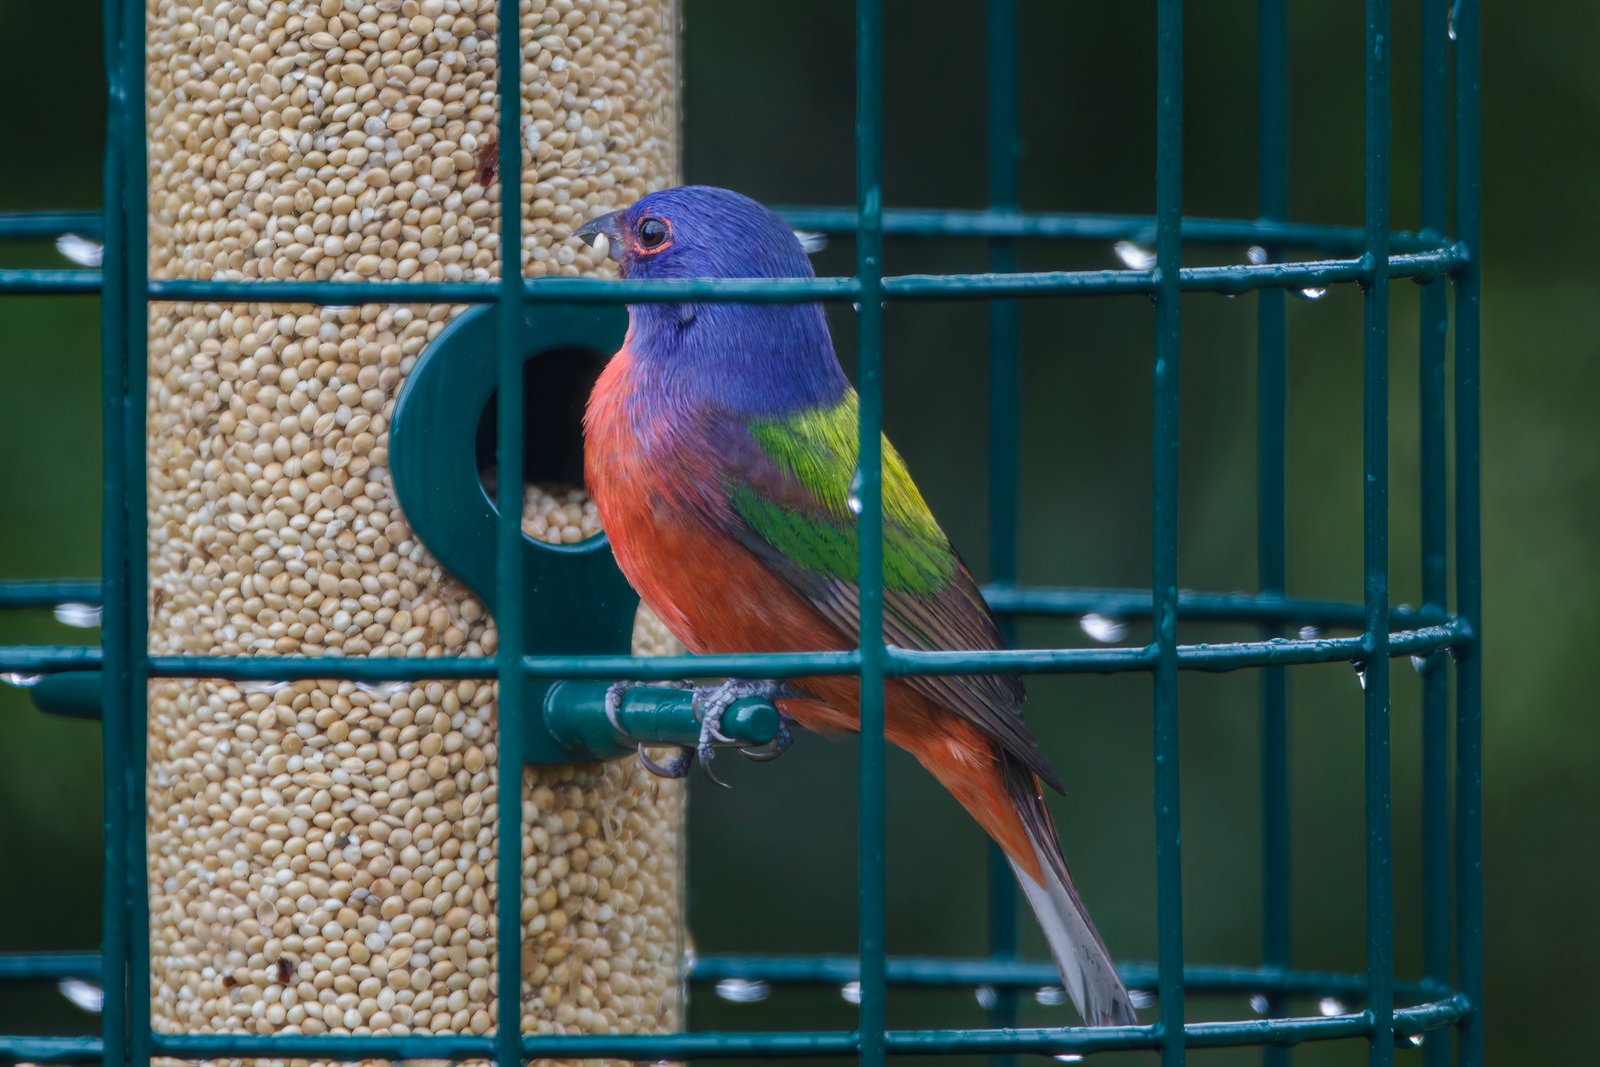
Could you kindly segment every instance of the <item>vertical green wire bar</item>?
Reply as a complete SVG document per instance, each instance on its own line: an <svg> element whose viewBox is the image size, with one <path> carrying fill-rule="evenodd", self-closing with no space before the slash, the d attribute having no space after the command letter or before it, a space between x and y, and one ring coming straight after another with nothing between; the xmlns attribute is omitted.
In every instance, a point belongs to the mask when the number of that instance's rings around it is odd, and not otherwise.
<svg viewBox="0 0 1600 1067"><path fill-rule="evenodd" d="M127 565L129 538L122 462L124 403L128 394L126 350L129 320L125 310L127 257L124 242L125 212L123 147L127 140L128 112L143 95L130 98L120 56L128 34L119 0L103 0L103 62L107 81L107 113L102 180L104 250L100 314L103 488L101 562L103 609L101 632L103 663L101 676L103 831L101 981L104 994L101 1024L103 1067L125 1067L129 1048L129 931L127 904L129 817L133 770L129 757L129 595Z"/></svg>
<svg viewBox="0 0 1600 1067"><path fill-rule="evenodd" d="M497 1022L495 1054L496 1067L520 1067L522 1060L520 1015L521 997L521 823L524 674L522 513L524 485L522 355L519 346L524 295L521 258L521 55L519 5L516 0L500 0L498 47L500 234L500 284L496 302L498 321L497 471L497 548L496 601L498 702L496 911Z"/></svg>
<svg viewBox="0 0 1600 1067"><path fill-rule="evenodd" d="M1366 943L1369 994L1367 1007L1375 1025L1369 1041L1369 1065L1383 1067L1393 1063L1393 905L1389 661L1388 442L1388 281L1390 166L1389 0L1366 0L1365 183L1365 263L1371 273L1364 295L1363 358L1363 472L1365 645L1368 655L1364 663L1365 711L1364 773L1366 820Z"/></svg>
<svg viewBox="0 0 1600 1067"><path fill-rule="evenodd" d="M1425 608L1442 613L1448 608L1448 579L1445 354L1448 325L1446 282L1441 278L1424 286L1421 295L1419 346L1419 448L1422 598ZM1448 986L1451 957L1450 928L1448 749L1449 674L1436 653L1424 662L1422 682L1422 770L1423 948L1425 977L1441 988ZM1421 108L1420 199L1422 233L1440 239L1448 227L1448 50L1446 38L1449 0L1423 0L1421 15ZM1425 1067L1446 1067L1451 1053L1448 1031L1429 1035L1423 1051Z"/></svg>
<svg viewBox="0 0 1600 1067"><path fill-rule="evenodd" d="M857 66L857 277L861 288L858 315L859 448L857 477L862 508L858 517L860 634L859 901L858 909L861 998L859 1014L860 1062L864 1067L883 1065L886 1057L886 873L884 697L882 456L881 437L883 392L882 201L882 0L857 0Z"/></svg>
<svg viewBox="0 0 1600 1067"><path fill-rule="evenodd" d="M145 0L125 0L121 27L121 68L107 77L120 77L124 99L117 124L123 167L123 334L125 353L121 455L123 478L121 539L123 543L125 583L121 634L127 668L124 690L129 788L124 791L127 917L129 946L129 1062L132 1067L147 1067L151 1051L151 962L146 804L148 727L148 556L146 454L149 245L148 139L144 89L147 29Z"/></svg>
<svg viewBox="0 0 1600 1067"><path fill-rule="evenodd" d="M1474 642L1462 650L1457 663L1456 772L1458 985L1471 1007L1460 1029L1459 1063L1464 1067L1481 1067L1484 1061L1483 996L1482 775L1481 728L1482 612L1480 514L1480 327L1481 125L1479 8L1476 0L1456 0L1454 25L1456 40L1456 235L1469 255L1456 280L1455 343L1457 613L1473 629Z"/></svg>
<svg viewBox="0 0 1600 1067"><path fill-rule="evenodd" d="M998 300L988 307L989 557L991 582L1014 583L1017 579L1020 478L1020 309L1015 301ZM1019 207L1020 102L1019 97L1019 26L1016 0L990 0L987 10L988 117L988 198L991 211L1013 211ZM1008 961L1017 958L1017 891L1014 876L1001 848L988 843L988 945L991 958ZM1001 987L988 1016L991 1027L1016 1026L1018 994L1012 987ZM989 241L989 270L998 273L1014 272L1017 262L1015 240L998 237ZM1009 614L999 619L1002 638L1008 646L1015 644L1015 621ZM997 1054L990 1059L994 1067L1006 1067L1016 1061L1012 1054Z"/></svg>
<svg viewBox="0 0 1600 1067"><path fill-rule="evenodd" d="M1157 267L1155 356L1153 374L1153 517L1152 604L1158 658L1154 669L1153 696L1158 898L1158 977L1162 1062L1165 1067L1180 1067L1185 1062L1177 644L1177 533L1181 341L1180 290L1182 187L1182 0L1160 0L1157 11L1157 122L1156 181Z"/></svg>
<svg viewBox="0 0 1600 1067"><path fill-rule="evenodd" d="M1286 293L1280 288L1257 291L1257 549L1259 590L1263 595L1286 595ZM1265 967L1288 968L1291 951L1289 765L1286 669L1280 665L1262 668L1260 687L1260 755L1262 810L1262 954ZM1258 193L1260 218L1264 221L1286 221L1288 208L1288 38L1284 0L1260 0L1258 7ZM1262 1062L1267 1067L1282 1067L1290 1061L1290 1048L1276 1045L1263 1049ZM1268 1015L1282 1014L1285 999L1276 993L1268 998ZM1282 624L1263 625L1260 635L1264 640L1283 636ZM1277 262L1283 250L1269 246L1268 257Z"/></svg>

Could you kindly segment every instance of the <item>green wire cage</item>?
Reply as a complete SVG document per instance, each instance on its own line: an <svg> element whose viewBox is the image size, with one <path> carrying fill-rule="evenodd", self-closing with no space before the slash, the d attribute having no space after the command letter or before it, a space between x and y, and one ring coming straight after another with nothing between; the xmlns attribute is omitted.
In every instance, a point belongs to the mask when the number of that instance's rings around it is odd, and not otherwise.
<svg viewBox="0 0 1600 1067"><path fill-rule="evenodd" d="M0 673L48 677L35 701L95 712L103 721L106 849L100 953L0 957L0 983L96 979L106 991L99 1037L0 1036L0 1061L146 1067L154 1059L479 1060L514 1067L531 1058L669 1060L746 1056L853 1057L873 1065L896 1053L1084 1056L1119 1050L1157 1050L1163 1065L1184 1064L1189 1049L1260 1046L1264 1063L1287 1064L1292 1045L1328 1039L1363 1039L1375 1065L1432 1031L1419 1056L1430 1067L1483 1064L1479 524L1479 32L1477 0L1421 0L1421 216L1415 232L1395 231L1390 219L1391 4L1365 0L1365 216L1360 228L1301 224L1289 220L1286 0L1259 0L1259 215L1246 221L1183 216L1183 2L1156 0L1156 210L1144 217L1028 213L1019 202L1018 0L988 0L988 208L976 211L885 209L881 194L883 2L856 2L856 205L786 210L794 226L854 237L855 275L802 280L627 282L525 275L519 214L500 214L497 280L183 280L151 277L145 0L104 0L108 114L102 213L0 214L0 238L32 239L78 233L104 240L101 270L0 270L0 296L99 293L103 342L104 514L102 580L0 582L0 608L103 604L99 647L0 647ZM799 677L823 672L861 677L859 956L701 957L690 965L691 982L859 983L859 1022L846 1031L532 1035L510 1025L479 1033L367 1035L173 1034L154 1027L145 788L151 679L340 680L370 684L448 680L496 682L500 707L522 707L558 680ZM152 304L176 301L366 306L404 302L479 306L496 331L485 373L502 387L493 441L498 477L493 563L479 591L500 610L493 654L411 658L151 654L147 541L147 325ZM624 303L695 300L854 303L859 354L862 619L859 648L847 653L647 658L574 654L524 617L529 579L522 527L525 323L574 320L613 329ZM1130 987L1153 995L1158 1017L1146 1026L1017 1028L1016 993L1056 981L1051 967L1018 960L1013 897L1004 863L994 864L989 956L964 960L886 956L884 680L898 675L975 671L1151 675L1159 958L1123 969ZM983 300L988 308L990 603L1002 617L1093 614L1150 620L1155 637L1144 646L919 653L886 646L882 633L881 438L885 301ZM1019 299L1144 293L1154 304L1151 581L1148 591L1033 588L1018 583L1019 442L1011 415L1021 406ZM1363 296L1363 586L1359 602L1293 599L1286 588L1286 297L1289 290L1356 283ZM1263 954L1257 967L1189 965L1182 948L1178 671L1260 673ZM1253 292L1257 304L1258 590L1252 594L1190 593L1177 585L1181 294ZM1364 669L1365 974L1311 973L1294 967L1290 941L1287 667L1349 660ZM1404 278L1420 284L1421 608L1391 605L1389 525L1390 283ZM1390 660L1410 656L1422 672L1423 973L1396 974L1391 859ZM898 986L994 988L988 1028L896 1030L886 1026L887 989ZM1018 242L1041 238L1153 242L1153 261L1123 270L1017 272ZM884 236L971 236L988 241L989 273L885 276ZM496 822L498 929L522 926L522 813L507 804ZM554 720L500 716L499 780L518 781ZM501 108L477 166L518 174L526 135L520 107ZM1258 1017L1186 1022L1186 993L1261 994ZM1258 625L1258 639L1201 645L1179 643L1180 618ZM525 962L501 950L492 985L500 1005L521 1003ZM1239 264L1183 267L1184 243L1253 249ZM496 73L499 100L522 100L521 70L506 63ZM1307 1017L1289 1009L1321 996L1362 1005ZM499 22L496 52L517 55L519 23ZM574 738L598 712L593 700L568 707ZM1351 634L1285 636L1295 624ZM687 727L661 720L651 737L673 737ZM751 708L752 740L771 725Z"/></svg>

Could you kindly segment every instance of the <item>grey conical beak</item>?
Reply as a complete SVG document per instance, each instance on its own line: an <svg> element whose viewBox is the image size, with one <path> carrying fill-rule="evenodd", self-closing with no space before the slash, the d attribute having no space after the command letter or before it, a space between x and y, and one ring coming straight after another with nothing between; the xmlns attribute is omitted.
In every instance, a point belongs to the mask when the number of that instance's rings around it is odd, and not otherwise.
<svg viewBox="0 0 1600 1067"><path fill-rule="evenodd" d="M611 258L620 262L622 258L624 212L618 211L598 216L587 222L576 231L576 236ZM602 237L606 243L601 245Z"/></svg>

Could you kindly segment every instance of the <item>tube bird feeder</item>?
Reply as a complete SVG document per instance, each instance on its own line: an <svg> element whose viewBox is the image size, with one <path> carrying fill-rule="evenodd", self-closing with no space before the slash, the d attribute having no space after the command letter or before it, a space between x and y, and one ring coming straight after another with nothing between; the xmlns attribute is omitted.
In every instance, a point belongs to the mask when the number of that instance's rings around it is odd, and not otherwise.
<svg viewBox="0 0 1600 1067"><path fill-rule="evenodd" d="M147 6L150 272L158 280L476 282L498 278L500 214L508 194L520 205L523 267L527 276L603 274L607 264L571 236L585 218L677 182L679 143L676 0L521 0L521 180L497 174L497 6L489 0L164 0ZM147 799L153 1018L157 1032L177 1034L486 1034L506 1013L495 997L497 726L496 685L471 679L371 684L346 681L241 682L158 679L150 684ZM441 559L391 470L396 398L464 308L423 303L334 306L155 303L149 320L148 441L150 653L219 656L431 657L493 655L498 640L486 592ZM523 1033L663 1033L682 1027L681 783L656 780L632 761L528 765L521 780ZM578 477L531 462L524 526L531 545L610 561ZM540 442L586 387L582 360L554 397L528 405L527 434ZM670 637L628 602L616 645L584 651L669 651ZM451 432L480 437L493 407L455 412ZM527 612L583 611L581 582L576 605L532 598Z"/></svg>

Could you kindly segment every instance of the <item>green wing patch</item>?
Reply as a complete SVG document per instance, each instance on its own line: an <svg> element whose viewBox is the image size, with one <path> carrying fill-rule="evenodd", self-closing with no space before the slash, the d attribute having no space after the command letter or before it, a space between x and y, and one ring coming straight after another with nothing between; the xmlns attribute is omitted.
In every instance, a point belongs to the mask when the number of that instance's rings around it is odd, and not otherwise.
<svg viewBox="0 0 1600 1067"><path fill-rule="evenodd" d="M852 392L838 405L786 418L754 421L746 429L768 464L729 473L728 501L740 521L733 533L798 593L847 641L853 642L859 623L858 535L849 499L857 458L857 399ZM884 638L890 646L916 650L1001 648L1000 635L978 589L933 518L899 456L884 439ZM1020 716L1024 688L1015 674L907 677L905 686L972 723L1056 789L1061 784Z"/></svg>
<svg viewBox="0 0 1600 1067"><path fill-rule="evenodd" d="M756 420L749 425L750 434L771 462L805 489L817 506L802 510L768 499L747 482L730 486L730 499L736 511L767 543L794 563L816 573L856 584L859 577L858 538L849 497L857 460L857 396L852 390L839 405L780 419ZM909 475L902 459L885 438L883 442L884 572L886 590L932 596L948 586L956 571L957 558Z"/></svg>

